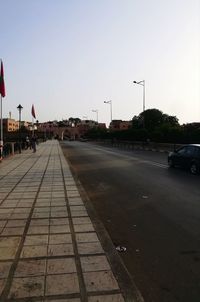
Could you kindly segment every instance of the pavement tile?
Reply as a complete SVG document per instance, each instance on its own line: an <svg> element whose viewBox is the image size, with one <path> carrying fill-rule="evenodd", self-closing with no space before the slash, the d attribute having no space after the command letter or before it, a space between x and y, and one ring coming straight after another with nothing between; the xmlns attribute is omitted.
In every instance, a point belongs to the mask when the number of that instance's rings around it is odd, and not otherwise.
<svg viewBox="0 0 200 302"><path fill-rule="evenodd" d="M48 256L65 256L74 255L73 245L71 244L60 244L56 245L57 244L53 245L49 245L48 248Z"/></svg>
<svg viewBox="0 0 200 302"><path fill-rule="evenodd" d="M30 226L48 226L49 224L49 218L38 218L34 219L31 219Z"/></svg>
<svg viewBox="0 0 200 302"><path fill-rule="evenodd" d="M53 244L71 243L72 243L72 241L71 234L50 234L49 237L49 243L50 245Z"/></svg>
<svg viewBox="0 0 200 302"><path fill-rule="evenodd" d="M51 234L56 233L70 233L70 228L68 224L64 225L51 225L50 228L50 232Z"/></svg>
<svg viewBox="0 0 200 302"><path fill-rule="evenodd" d="M7 214L3 213L5 214L0 214L0 220L4 219L8 219L12 216L11 215L10 213Z"/></svg>
<svg viewBox="0 0 200 302"><path fill-rule="evenodd" d="M77 191L77 188L75 184L73 185L66 185L67 192L68 191Z"/></svg>
<svg viewBox="0 0 200 302"><path fill-rule="evenodd" d="M65 206L66 208L66 201L65 200L63 201L58 201L52 200L51 205L52 207L61 206Z"/></svg>
<svg viewBox="0 0 200 302"><path fill-rule="evenodd" d="M18 204L19 207L24 207L31 208L32 204L33 204L34 200L30 200L29 202L25 201L20 201Z"/></svg>
<svg viewBox="0 0 200 302"><path fill-rule="evenodd" d="M70 205L70 208L71 212L76 211L86 211L86 210L85 206L81 205L75 205L77 206L73 205Z"/></svg>
<svg viewBox="0 0 200 302"><path fill-rule="evenodd" d="M13 220L18 219L27 219L29 215L29 213L13 213L12 215L11 213L10 219L15 219Z"/></svg>
<svg viewBox="0 0 200 302"><path fill-rule="evenodd" d="M76 233L76 239L78 243L85 242L94 242L99 241L96 233L94 232L92 233Z"/></svg>
<svg viewBox="0 0 200 302"><path fill-rule="evenodd" d="M6 227L18 227L25 226L27 222L27 220L22 220L18 219L20 220L8 220L8 221L6 225Z"/></svg>
<svg viewBox="0 0 200 302"><path fill-rule="evenodd" d="M64 192L60 192L54 191L56 192L52 192L52 196L53 198L56 197L54 198L61 197L65 197L65 193Z"/></svg>
<svg viewBox="0 0 200 302"><path fill-rule="evenodd" d="M44 300L44 302L81 302L81 300L77 298L74 298L70 299L61 299L57 300L59 299L48 300Z"/></svg>
<svg viewBox="0 0 200 302"><path fill-rule="evenodd" d="M17 277L23 277L34 276L45 275L45 268L46 260L20 260L17 265L14 276Z"/></svg>
<svg viewBox="0 0 200 302"><path fill-rule="evenodd" d="M12 283L9 295L9 298L13 299L16 298L27 298L43 296L44 290L44 276L38 276L34 277L30 276L32 277L20 278L14 278Z"/></svg>
<svg viewBox="0 0 200 302"><path fill-rule="evenodd" d="M105 271L111 270L110 266L107 260L106 256L102 255L100 256L95 256L81 257L81 261L82 271L84 272Z"/></svg>
<svg viewBox="0 0 200 302"><path fill-rule="evenodd" d="M12 208L16 207L19 201L18 200L8 201L8 199L6 199L1 205L2 207L7 208Z"/></svg>
<svg viewBox="0 0 200 302"><path fill-rule="evenodd" d="M75 206L79 206L80 204L80 206L85 204L80 200L81 201L72 200L72 197L70 201L69 200L69 205ZM74 199L76 199L75 197Z"/></svg>
<svg viewBox="0 0 200 302"><path fill-rule="evenodd" d="M1 295L4 288L5 287L6 279L0 279L0 295Z"/></svg>
<svg viewBox="0 0 200 302"><path fill-rule="evenodd" d="M39 225L41 226L29 226L28 233L29 234L48 234L49 232L49 226L43 225Z"/></svg>
<svg viewBox="0 0 200 302"><path fill-rule="evenodd" d="M30 192L26 193L23 193L23 198L35 198L37 193L38 192Z"/></svg>
<svg viewBox="0 0 200 302"><path fill-rule="evenodd" d="M76 224L78 225L74 225L74 228L75 232L93 232L95 231L93 225L91 224Z"/></svg>
<svg viewBox="0 0 200 302"><path fill-rule="evenodd" d="M74 217L88 217L88 215L87 211L71 211L71 216Z"/></svg>
<svg viewBox="0 0 200 302"><path fill-rule="evenodd" d="M78 243L78 252L80 255L91 254L99 254L104 253L104 251L99 241L95 242Z"/></svg>
<svg viewBox="0 0 200 302"><path fill-rule="evenodd" d="M51 212L50 217L53 218L57 218L62 217L60 218L64 217L68 217L69 216L67 211L60 211L58 212Z"/></svg>
<svg viewBox="0 0 200 302"><path fill-rule="evenodd" d="M21 239L21 237L16 237L12 236L14 237L0 237L0 248L3 247L16 247L18 246Z"/></svg>
<svg viewBox="0 0 200 302"><path fill-rule="evenodd" d="M24 214L23 213L29 214L31 209L31 208L22 207L18 207L14 209L13 214L16 213Z"/></svg>
<svg viewBox="0 0 200 302"><path fill-rule="evenodd" d="M67 196L70 197L80 197L80 195L78 190L74 190L72 191L67 191Z"/></svg>
<svg viewBox="0 0 200 302"><path fill-rule="evenodd" d="M69 224L69 219L65 217L66 218L51 218L50 221L50 225L62 225Z"/></svg>
<svg viewBox="0 0 200 302"><path fill-rule="evenodd" d="M73 258L60 258L58 259L48 259L47 262L47 273L48 275L53 274L62 274L75 273L76 271L75 259Z"/></svg>
<svg viewBox="0 0 200 302"><path fill-rule="evenodd" d="M42 204L44 201L44 203L48 203L49 205L50 201L48 198L41 198L37 197L36 205L37 204ZM48 190L51 191L51 188Z"/></svg>
<svg viewBox="0 0 200 302"><path fill-rule="evenodd" d="M64 206L51 206L51 212L58 212L67 211L66 205Z"/></svg>
<svg viewBox="0 0 200 302"><path fill-rule="evenodd" d="M24 227L6 227L1 234L2 236L13 235L22 235L24 231Z"/></svg>
<svg viewBox="0 0 200 302"><path fill-rule="evenodd" d="M49 218L50 214L49 212L39 212L37 213L33 213L32 218L32 219L35 218Z"/></svg>
<svg viewBox="0 0 200 302"><path fill-rule="evenodd" d="M48 235L27 235L25 239L24 245L26 246L33 245L47 245L48 241Z"/></svg>
<svg viewBox="0 0 200 302"><path fill-rule="evenodd" d="M52 196L51 192L40 192L38 195L39 200L41 198L51 198Z"/></svg>
<svg viewBox="0 0 200 302"><path fill-rule="evenodd" d="M22 193L19 193L13 192L9 194L9 199L20 199L22 197ZM7 193L1 193L1 196L0 197L4 198L5 196L6 198Z"/></svg>
<svg viewBox="0 0 200 302"><path fill-rule="evenodd" d="M69 274L51 275L49 275L47 276L46 281L46 286L45 295L59 295L66 294L79 293L79 287L78 278L77 274L73 273Z"/></svg>
<svg viewBox="0 0 200 302"><path fill-rule="evenodd" d="M115 294L113 295L108 295L96 296L88 297L88 302L125 302L125 301L122 295L120 294Z"/></svg>
<svg viewBox="0 0 200 302"><path fill-rule="evenodd" d="M35 207L33 213L49 212L48 213L50 212L50 207Z"/></svg>
<svg viewBox="0 0 200 302"><path fill-rule="evenodd" d="M119 289L118 285L111 271L100 271L98 272L87 272L83 273L85 284L88 292L112 290Z"/></svg>
<svg viewBox="0 0 200 302"><path fill-rule="evenodd" d="M75 217L71 220L73 220L73 224L86 224L91 223L91 219L88 217Z"/></svg>
<svg viewBox="0 0 200 302"><path fill-rule="evenodd" d="M8 277L9 271L12 264L12 262L7 262L7 261L5 262L0 262L0 279L4 279Z"/></svg>
<svg viewBox="0 0 200 302"><path fill-rule="evenodd" d="M0 208L0 214L10 214L14 211L13 210L12 208L7 208L3 209L5 208Z"/></svg>
<svg viewBox="0 0 200 302"><path fill-rule="evenodd" d="M27 258L42 257L46 257L47 255L47 245L40 245L38 246L24 246L22 250L21 255L20 257L23 258Z"/></svg>
<svg viewBox="0 0 200 302"><path fill-rule="evenodd" d="M50 201L42 202L41 201L37 199L36 204L34 204L38 207L50 207L50 203L51 205Z"/></svg>
<svg viewBox="0 0 200 302"><path fill-rule="evenodd" d="M4 227L7 222L7 220L0 220L0 227Z"/></svg>

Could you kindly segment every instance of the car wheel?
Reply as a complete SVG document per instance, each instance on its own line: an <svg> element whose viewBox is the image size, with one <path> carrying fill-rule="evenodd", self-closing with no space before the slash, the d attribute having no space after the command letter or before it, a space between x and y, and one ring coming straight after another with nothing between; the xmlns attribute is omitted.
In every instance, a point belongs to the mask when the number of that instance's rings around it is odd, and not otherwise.
<svg viewBox="0 0 200 302"><path fill-rule="evenodd" d="M195 175L199 172L199 169L197 164L196 163L192 163L190 167L190 172Z"/></svg>
<svg viewBox="0 0 200 302"><path fill-rule="evenodd" d="M169 167L172 168L174 167L174 164L172 159L169 159L168 162Z"/></svg>

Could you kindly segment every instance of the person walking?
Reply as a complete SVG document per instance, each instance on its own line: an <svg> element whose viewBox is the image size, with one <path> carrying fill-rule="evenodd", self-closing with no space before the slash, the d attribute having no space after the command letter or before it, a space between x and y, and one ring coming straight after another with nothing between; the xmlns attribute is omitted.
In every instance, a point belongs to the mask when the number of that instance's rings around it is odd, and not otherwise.
<svg viewBox="0 0 200 302"><path fill-rule="evenodd" d="M32 150L33 148L33 153L37 152L36 151L36 145L37 139L35 135L33 135L31 140Z"/></svg>

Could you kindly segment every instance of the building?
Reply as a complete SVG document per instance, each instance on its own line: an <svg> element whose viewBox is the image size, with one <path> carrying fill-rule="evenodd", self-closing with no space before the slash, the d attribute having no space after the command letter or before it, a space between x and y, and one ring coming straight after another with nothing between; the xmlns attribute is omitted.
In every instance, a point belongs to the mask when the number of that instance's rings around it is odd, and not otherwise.
<svg viewBox="0 0 200 302"><path fill-rule="evenodd" d="M19 128L19 121L15 121L14 119L8 118L4 118L3 121L3 128L5 132L13 132L18 130Z"/></svg>
<svg viewBox="0 0 200 302"><path fill-rule="evenodd" d="M131 121L114 120L113 120L112 121L110 124L110 127L109 127L111 131L119 131L126 130L130 128L132 124Z"/></svg>

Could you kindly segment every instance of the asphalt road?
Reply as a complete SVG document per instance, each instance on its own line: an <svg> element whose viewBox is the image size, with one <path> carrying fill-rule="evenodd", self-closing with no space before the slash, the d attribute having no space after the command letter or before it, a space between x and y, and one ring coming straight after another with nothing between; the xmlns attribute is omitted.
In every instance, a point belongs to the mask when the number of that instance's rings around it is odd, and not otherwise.
<svg viewBox="0 0 200 302"><path fill-rule="evenodd" d="M162 153L146 151L127 151L95 145L83 142L63 142L63 148L64 152L74 171L87 193L98 215L108 232L114 244L127 247L126 252L120 254L128 270L146 302L173 302L177 301L186 302L200 302L200 176L195 176L186 171L167 168L166 154Z"/></svg>

